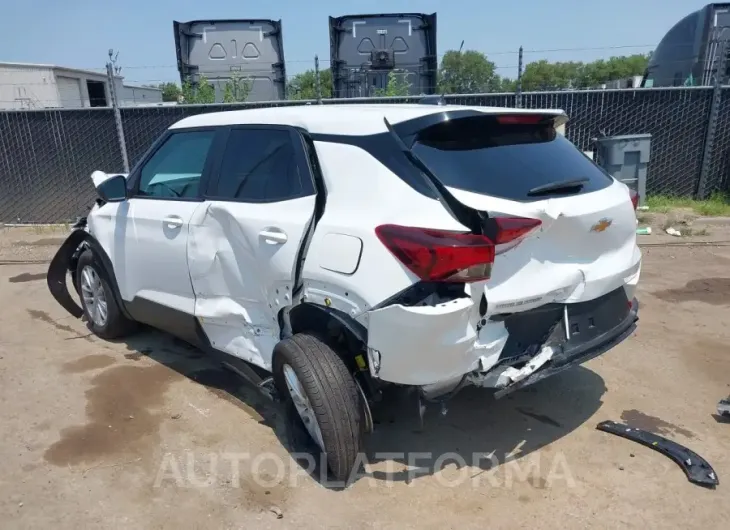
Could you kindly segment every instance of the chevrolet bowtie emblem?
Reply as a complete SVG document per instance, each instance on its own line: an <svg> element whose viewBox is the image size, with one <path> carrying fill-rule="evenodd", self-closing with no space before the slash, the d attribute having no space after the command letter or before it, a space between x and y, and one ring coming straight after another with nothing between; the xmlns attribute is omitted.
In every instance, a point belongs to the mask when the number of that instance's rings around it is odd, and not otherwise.
<svg viewBox="0 0 730 530"><path fill-rule="evenodd" d="M599 233L604 231L609 227L610 227L612 223L612 219L603 218L591 227L591 232L599 232Z"/></svg>

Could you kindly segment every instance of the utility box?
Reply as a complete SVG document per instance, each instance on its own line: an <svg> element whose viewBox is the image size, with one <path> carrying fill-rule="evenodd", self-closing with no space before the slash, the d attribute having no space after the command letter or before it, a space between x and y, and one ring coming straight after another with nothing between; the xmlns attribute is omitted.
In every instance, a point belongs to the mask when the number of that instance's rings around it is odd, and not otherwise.
<svg viewBox="0 0 730 530"><path fill-rule="evenodd" d="M651 133L597 138L596 147L597 163L612 176L639 193L640 201L639 205L643 206L646 196L646 183L648 167L650 161Z"/></svg>

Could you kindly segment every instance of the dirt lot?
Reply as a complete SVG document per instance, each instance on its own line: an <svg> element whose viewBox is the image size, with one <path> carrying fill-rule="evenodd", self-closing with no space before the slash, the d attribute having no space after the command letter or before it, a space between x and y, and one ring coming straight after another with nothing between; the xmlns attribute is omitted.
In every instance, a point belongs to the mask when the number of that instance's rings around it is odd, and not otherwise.
<svg viewBox="0 0 730 530"><path fill-rule="evenodd" d="M378 424L367 444L367 473L345 491L321 485L292 461L283 414L232 376L208 363L198 352L160 333L144 332L123 343L107 343L92 337L82 322L69 317L47 292L43 262L52 254L63 234L38 229L0 233L0 506L2 528L243 528L300 527L396 528L635 527L722 528L730 518L727 484L730 479L730 426L712 417L717 401L730 393L730 246L646 248L640 292L641 320L636 335L602 357L497 402L480 390L466 391L450 402L447 416L429 409L422 431L415 417L415 405L404 397L378 415ZM687 445L712 463L722 482L715 492L690 484L678 466L656 452L635 443L595 430L596 423L610 418L658 432ZM405 471L410 458L418 471Z"/></svg>

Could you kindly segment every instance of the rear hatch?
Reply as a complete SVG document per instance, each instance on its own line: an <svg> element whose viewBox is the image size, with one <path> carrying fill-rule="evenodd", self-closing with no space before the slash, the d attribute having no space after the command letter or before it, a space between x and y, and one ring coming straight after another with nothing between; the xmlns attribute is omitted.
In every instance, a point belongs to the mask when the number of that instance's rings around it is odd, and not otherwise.
<svg viewBox="0 0 730 530"><path fill-rule="evenodd" d="M552 302L574 303L595 299L631 282L637 276L640 265L640 252L636 245L634 204L628 188L608 175L555 129L557 114L521 113L517 114L487 114L443 121L422 129L408 140L412 151L458 202L481 213L483 225L494 224L495 219L506 219L502 227L521 226L519 219L536 220L524 223L526 233L505 238L506 244L497 244L490 280L469 284L475 300L486 295L487 315L525 311Z"/></svg>

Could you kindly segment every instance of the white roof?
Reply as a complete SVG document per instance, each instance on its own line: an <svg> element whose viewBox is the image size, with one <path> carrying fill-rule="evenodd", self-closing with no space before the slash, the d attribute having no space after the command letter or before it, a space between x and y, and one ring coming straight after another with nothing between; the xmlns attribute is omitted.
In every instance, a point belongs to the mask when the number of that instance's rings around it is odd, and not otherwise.
<svg viewBox="0 0 730 530"><path fill-rule="evenodd" d="M441 106L420 104L363 104L302 105L227 111L199 114L185 118L172 125L169 129L246 124L290 125L303 128L312 133L348 135L362 135L375 134L386 130L383 117L393 124L431 114L455 110L473 110L487 114L511 113L536 113L563 114L562 110L530 109L517 109L501 107L446 105Z"/></svg>

